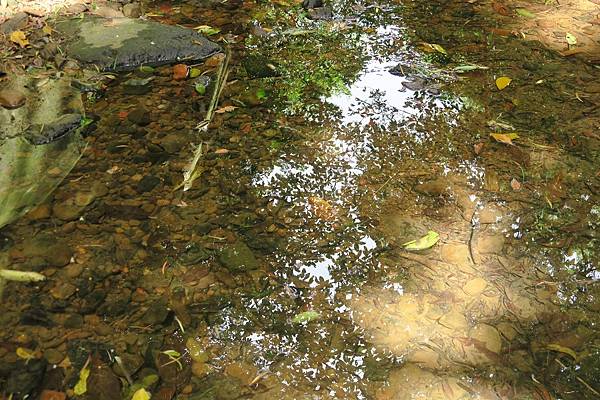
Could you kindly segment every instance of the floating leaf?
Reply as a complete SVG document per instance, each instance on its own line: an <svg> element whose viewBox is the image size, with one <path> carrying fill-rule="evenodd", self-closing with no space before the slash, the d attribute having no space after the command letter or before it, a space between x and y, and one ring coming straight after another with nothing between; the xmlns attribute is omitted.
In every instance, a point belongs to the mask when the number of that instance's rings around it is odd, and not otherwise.
<svg viewBox="0 0 600 400"><path fill-rule="evenodd" d="M307 311L295 315L292 320L293 323L298 323L296 324L304 323L308 323L320 317L319 313L315 311Z"/></svg>
<svg viewBox="0 0 600 400"><path fill-rule="evenodd" d="M517 8L515 11L519 16L527 18L534 18L536 17L535 14L528 10L523 8Z"/></svg>
<svg viewBox="0 0 600 400"><path fill-rule="evenodd" d="M29 41L27 40L26 35L23 31L17 30L18 31L13 31L10 35L10 40L15 43L16 43L22 48L27 47L25 46L29 45Z"/></svg>
<svg viewBox="0 0 600 400"><path fill-rule="evenodd" d="M188 66L184 64L178 64L174 66L173 67L173 79L178 80L183 80L187 78L189 70Z"/></svg>
<svg viewBox="0 0 600 400"><path fill-rule="evenodd" d="M464 73L473 71L478 70L485 70L489 69L488 67L477 65L470 64L468 65L460 65L456 67L453 68L453 71L457 73Z"/></svg>
<svg viewBox="0 0 600 400"><path fill-rule="evenodd" d="M566 33L565 37L566 41L569 46L573 46L577 44L577 39L574 35L570 33Z"/></svg>
<svg viewBox="0 0 600 400"><path fill-rule="evenodd" d="M140 66L139 69L139 71L145 74L150 74L154 73L155 69L153 67L149 66Z"/></svg>
<svg viewBox="0 0 600 400"><path fill-rule="evenodd" d="M429 231L426 235L418 239L407 242L401 245L407 250L412 251L424 250L432 247L438 242L439 238L439 234L434 231Z"/></svg>
<svg viewBox="0 0 600 400"><path fill-rule="evenodd" d="M231 106L224 106L216 110L215 109L215 113L220 114L233 111L238 108L237 106L233 106L229 105Z"/></svg>
<svg viewBox="0 0 600 400"><path fill-rule="evenodd" d="M208 36L216 34L220 32L220 29L216 28L206 25L201 25L194 28L197 31L202 34L208 35Z"/></svg>
<svg viewBox="0 0 600 400"><path fill-rule="evenodd" d="M189 77L191 78L195 78L201 75L201 70L200 70L196 68L191 68L189 71Z"/></svg>
<svg viewBox="0 0 600 400"><path fill-rule="evenodd" d="M573 350L567 347L557 344L547 344L546 349L566 354L570 356L575 360L579 359L577 353Z"/></svg>
<svg viewBox="0 0 600 400"><path fill-rule="evenodd" d="M151 397L150 393L143 388L138 389L133 395L131 400L149 400Z"/></svg>
<svg viewBox="0 0 600 400"><path fill-rule="evenodd" d="M201 82L197 82L194 86L194 88L197 93L201 95L204 95L206 92L206 86Z"/></svg>
<svg viewBox="0 0 600 400"><path fill-rule="evenodd" d="M502 77L497 78L495 82L497 87L499 90L503 90L508 86L509 86L512 81L512 79L508 77L504 76L500 76Z"/></svg>
<svg viewBox="0 0 600 400"><path fill-rule="evenodd" d="M89 368L87 366L81 370L79 374L79 379L74 388L74 393L77 395L81 395L87 392L87 380L89 376L90 372Z"/></svg>
<svg viewBox="0 0 600 400"><path fill-rule="evenodd" d="M438 52L445 55L448 55L447 51L440 45L439 44L435 44L427 43L423 42L422 44L421 42L421 47L424 51L429 52Z"/></svg>
<svg viewBox="0 0 600 400"><path fill-rule="evenodd" d="M518 134L513 132L509 133L491 133L490 136L500 143L504 143L506 144L513 145L512 140L519 138Z"/></svg>

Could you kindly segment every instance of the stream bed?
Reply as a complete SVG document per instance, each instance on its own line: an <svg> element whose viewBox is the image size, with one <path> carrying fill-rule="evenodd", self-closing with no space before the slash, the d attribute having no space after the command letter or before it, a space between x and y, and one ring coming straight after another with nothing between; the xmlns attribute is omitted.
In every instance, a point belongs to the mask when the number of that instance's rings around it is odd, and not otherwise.
<svg viewBox="0 0 600 400"><path fill-rule="evenodd" d="M130 399L142 387L156 399L401 399L594 399L600 397L600 297L598 261L600 257L600 88L597 65L558 53L499 28L497 17L470 2L335 0L331 6L303 9L284 0L275 2L169 2L148 4L147 17L166 24L198 27L232 54L228 78L213 120L205 131L196 129L207 110L221 54L192 66L200 77L175 77L172 65L154 68L148 90L132 93L130 79L142 79L136 71L112 75L103 94L86 98L86 111L94 125L80 160L47 201L0 231L0 261L12 269L40 272L49 278L42 283L9 283L3 291L0 337L0 395L3 399L42 398ZM180 187L183 173L199 143L203 143L197 177L188 191ZM429 234L437 233L435 245L409 252L405 244ZM85 390L78 389L85 368L90 372Z"/></svg>

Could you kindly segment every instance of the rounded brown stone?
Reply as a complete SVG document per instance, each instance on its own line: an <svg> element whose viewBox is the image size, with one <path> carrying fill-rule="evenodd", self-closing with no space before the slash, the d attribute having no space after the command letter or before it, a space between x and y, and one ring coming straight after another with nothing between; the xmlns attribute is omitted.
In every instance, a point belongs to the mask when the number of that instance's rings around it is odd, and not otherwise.
<svg viewBox="0 0 600 400"><path fill-rule="evenodd" d="M26 101L26 98L24 94L16 90L9 89L5 89L0 91L0 106L1 106L7 109L15 109L20 107L24 105Z"/></svg>

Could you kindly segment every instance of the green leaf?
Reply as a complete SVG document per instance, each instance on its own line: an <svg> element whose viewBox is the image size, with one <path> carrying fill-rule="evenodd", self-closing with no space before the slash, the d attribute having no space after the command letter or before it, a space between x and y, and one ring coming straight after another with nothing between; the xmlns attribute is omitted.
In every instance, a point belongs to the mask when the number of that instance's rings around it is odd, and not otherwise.
<svg viewBox="0 0 600 400"><path fill-rule="evenodd" d="M196 31L202 34L204 34L208 36L216 34L220 32L220 29L211 27L211 26L206 25L202 25L194 28Z"/></svg>
<svg viewBox="0 0 600 400"><path fill-rule="evenodd" d="M267 97L267 95L265 89L261 88L256 91L256 95L257 99L262 100L266 99Z"/></svg>
<svg viewBox="0 0 600 400"><path fill-rule="evenodd" d="M528 10L523 8L517 8L515 11L519 16L527 18L535 18L536 16L535 14Z"/></svg>
<svg viewBox="0 0 600 400"><path fill-rule="evenodd" d="M170 357L180 357L181 355L178 351L174 350L164 350L166 351L162 351L162 353Z"/></svg>
<svg viewBox="0 0 600 400"><path fill-rule="evenodd" d="M458 66L453 68L453 71L457 73L463 73L470 72L476 70L485 70L489 69L488 67L476 65L460 65Z"/></svg>
<svg viewBox="0 0 600 400"><path fill-rule="evenodd" d="M140 66L139 69L139 71L143 73L148 74L154 73L154 68L150 66Z"/></svg>
<svg viewBox="0 0 600 400"><path fill-rule="evenodd" d="M439 238L439 234L433 231L429 231L426 235L418 239L407 242L401 245L406 249L410 251L415 251L424 250L432 247L438 242Z"/></svg>
<svg viewBox="0 0 600 400"><path fill-rule="evenodd" d="M132 397L132 400L150 400L151 396L144 388L140 388L142 389L137 390Z"/></svg>
<svg viewBox="0 0 600 400"><path fill-rule="evenodd" d="M292 322L297 324L304 323L308 323L320 317L319 313L315 311L307 311L295 315L292 320Z"/></svg>
<svg viewBox="0 0 600 400"><path fill-rule="evenodd" d="M197 93L201 95L204 95L206 92L206 87L203 83L199 82L195 84L194 88Z"/></svg>
<svg viewBox="0 0 600 400"><path fill-rule="evenodd" d="M438 52L445 55L448 55L447 51L440 45L438 44L431 44L431 47Z"/></svg>
<svg viewBox="0 0 600 400"><path fill-rule="evenodd" d="M191 78L195 78L201 75L201 70L200 70L196 68L191 68L189 72L189 77Z"/></svg>
<svg viewBox="0 0 600 400"><path fill-rule="evenodd" d="M577 39L574 35L570 33L566 33L566 34L565 38L568 44L568 45L572 46L577 44Z"/></svg>
<svg viewBox="0 0 600 400"><path fill-rule="evenodd" d="M86 393L87 389L87 380L89 376L90 372L89 368L85 367L80 371L79 375L79 379L75 386L74 387L74 393L77 395L82 395Z"/></svg>

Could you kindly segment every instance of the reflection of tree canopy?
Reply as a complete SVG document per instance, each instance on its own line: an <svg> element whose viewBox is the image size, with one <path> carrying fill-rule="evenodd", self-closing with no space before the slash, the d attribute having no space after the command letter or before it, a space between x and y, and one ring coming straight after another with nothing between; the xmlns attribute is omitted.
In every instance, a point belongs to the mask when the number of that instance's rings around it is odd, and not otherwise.
<svg viewBox="0 0 600 400"><path fill-rule="evenodd" d="M284 10L272 5L263 7L256 15L258 22L273 28L273 33L265 38L256 38L250 41L250 47L256 46L256 51L277 65L282 78L272 80L280 98L286 101L291 111L307 110L320 97L346 91L348 86L354 82L363 68L373 47L392 47L387 43L371 43L366 40L366 35L382 23L382 18L392 22L396 14L375 5L365 6L356 1L337 1L332 4L335 14L334 21L311 21L300 7ZM360 24L354 20L360 15Z"/></svg>

